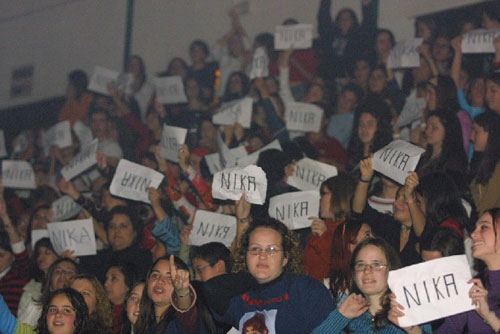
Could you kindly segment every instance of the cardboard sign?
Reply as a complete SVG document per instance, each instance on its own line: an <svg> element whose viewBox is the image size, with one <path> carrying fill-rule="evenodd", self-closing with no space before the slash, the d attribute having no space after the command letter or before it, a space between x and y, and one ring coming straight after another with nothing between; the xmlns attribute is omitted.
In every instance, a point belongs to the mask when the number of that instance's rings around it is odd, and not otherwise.
<svg viewBox="0 0 500 334"><path fill-rule="evenodd" d="M277 26L275 32L274 37L274 48L277 50L284 50L288 49L293 45L294 50L301 49L310 49L312 46L313 32L313 28L312 24L294 24L292 25L285 25Z"/></svg>
<svg viewBox="0 0 500 334"><path fill-rule="evenodd" d="M94 230L91 217L90 219L75 220L64 222L56 222L47 224L47 227L50 239L55 251L59 255L66 250L74 250L76 256L96 255L96 244Z"/></svg>
<svg viewBox="0 0 500 334"><path fill-rule="evenodd" d="M148 187L158 188L164 177L164 175L152 169L132 162L122 158L119 162L111 183L110 188L111 194L120 197L143 202L150 203L148 196Z"/></svg>
<svg viewBox="0 0 500 334"><path fill-rule="evenodd" d="M237 166L243 167L256 164L258 160L260 152L262 152L269 149L275 149L282 150L282 148L278 140L274 140L274 141L258 150L253 152L250 154L237 160L236 163Z"/></svg>
<svg viewBox="0 0 500 334"><path fill-rule="evenodd" d="M377 171L401 184L404 184L409 171L414 171L417 165L421 155L426 150L403 140L395 140L375 153L373 159L373 168Z"/></svg>
<svg viewBox="0 0 500 334"><path fill-rule="evenodd" d="M61 173L66 180L70 180L76 176L80 174L92 166L97 163L96 156L98 145L98 140L94 139L90 144L82 148L81 152L76 155L70 162L70 163L62 168Z"/></svg>
<svg viewBox="0 0 500 334"><path fill-rule="evenodd" d="M423 40L422 38L418 38L411 40L403 40L399 42L395 45L391 51L388 63L388 68L411 68L420 66L420 56L416 48L422 44Z"/></svg>
<svg viewBox="0 0 500 334"><path fill-rule="evenodd" d="M184 86L181 76L168 76L166 77L160 77L154 78L155 89L156 93L156 97L159 102L163 104L175 104L188 102L188 100L185 93Z"/></svg>
<svg viewBox="0 0 500 334"><path fill-rule="evenodd" d="M267 188L267 179L264 171L259 167L252 165L242 169L237 167L226 169L215 174L213 178L212 189L212 197L224 200L228 199L233 200L238 200L244 192L246 200L250 203L262 205L265 201Z"/></svg>
<svg viewBox="0 0 500 334"><path fill-rule="evenodd" d="M427 104L426 99L424 98L408 98L406 101L397 123L398 127L403 127L410 124L421 117Z"/></svg>
<svg viewBox="0 0 500 334"><path fill-rule="evenodd" d="M472 286L466 282L471 279L469 266L465 255L456 255L433 260L389 272L388 284L392 292L396 295L396 299L404 308L405 316L398 318L400 327L408 327L471 310L476 307L470 303L469 291Z"/></svg>
<svg viewBox="0 0 500 334"><path fill-rule="evenodd" d="M0 130L0 158L6 157L8 155L6 147L6 143L5 139L4 132L3 130Z"/></svg>
<svg viewBox="0 0 500 334"><path fill-rule="evenodd" d="M52 218L52 222L63 221L69 219L77 215L81 210L81 206L76 203L70 196L66 195L54 201L51 206L52 210L54 214Z"/></svg>
<svg viewBox="0 0 500 334"><path fill-rule="evenodd" d="M287 183L301 190L314 190L319 191L323 181L338 174L337 168L334 166L311 159L307 158L303 158L297 162L294 174L288 178Z"/></svg>
<svg viewBox="0 0 500 334"><path fill-rule="evenodd" d="M82 122L78 120L74 123L74 124L72 128L80 143L81 147L89 145L92 142L93 138L91 129Z"/></svg>
<svg viewBox="0 0 500 334"><path fill-rule="evenodd" d="M316 105L310 103L290 102L286 104L285 114L286 124L286 128L289 130L293 130L305 132L312 132L317 133L320 131L323 114L323 109Z"/></svg>
<svg viewBox="0 0 500 334"><path fill-rule="evenodd" d="M178 162L178 151L181 145L184 145L186 136L188 130L183 128L173 126L169 126L164 124L162 133L162 137L160 143L160 153L162 157L169 160L173 162Z"/></svg>
<svg viewBox="0 0 500 334"><path fill-rule="evenodd" d="M35 189L36 187L35 176L34 171L30 163L26 161L20 160L2 160L2 183L5 188L28 189Z"/></svg>
<svg viewBox="0 0 500 334"><path fill-rule="evenodd" d="M250 73L249 75L250 79L267 77L269 74L268 68L269 60L267 53L264 47L258 47L253 54Z"/></svg>
<svg viewBox="0 0 500 334"><path fill-rule="evenodd" d="M233 241L236 235L236 226L237 222L235 217L233 216L221 214L203 210L197 210L194 217L193 225L193 229L190 234L189 241L189 245L200 246L209 242L221 242L227 247L229 247Z"/></svg>
<svg viewBox="0 0 500 334"><path fill-rule="evenodd" d="M35 230L32 230L31 233L31 244L33 249L34 249L36 242L41 239L45 237L49 238L49 234L47 229L39 229Z"/></svg>
<svg viewBox="0 0 500 334"><path fill-rule="evenodd" d="M482 29L477 29L464 34L462 41L462 53L495 53L495 49L493 44L494 38L500 35L500 29L494 29L490 30Z"/></svg>
<svg viewBox="0 0 500 334"><path fill-rule="evenodd" d="M284 223L291 230L310 227L312 222L308 217L317 217L319 213L320 193L314 189L310 191L290 192L270 198L269 209L268 211L270 216Z"/></svg>
<svg viewBox="0 0 500 334"><path fill-rule="evenodd" d="M244 98L240 99L223 104L218 112L213 116L212 121L214 124L223 125L233 125L237 123L241 124L244 128L250 128L252 112L253 103L253 99L249 97Z"/></svg>
<svg viewBox="0 0 500 334"><path fill-rule="evenodd" d="M130 93L130 86L134 80L132 73L122 73L115 71L99 66L95 66L94 70L89 82L88 90L96 92L105 95L109 96L108 87L109 83L115 83L116 89L124 89L126 93Z"/></svg>
<svg viewBox="0 0 500 334"><path fill-rule="evenodd" d="M49 155L51 146L55 145L60 148L64 148L68 147L72 145L71 129L69 121L63 121L56 124L50 128L43 134L42 139L43 147L45 155L47 156Z"/></svg>
<svg viewBox="0 0 500 334"><path fill-rule="evenodd" d="M218 172L224 169L226 167L222 165L220 153L212 153L204 157L211 174L213 175ZM240 146L229 150L228 151L235 163L239 159L247 156L248 154L244 146ZM234 165L230 166L226 164L227 168L234 167Z"/></svg>

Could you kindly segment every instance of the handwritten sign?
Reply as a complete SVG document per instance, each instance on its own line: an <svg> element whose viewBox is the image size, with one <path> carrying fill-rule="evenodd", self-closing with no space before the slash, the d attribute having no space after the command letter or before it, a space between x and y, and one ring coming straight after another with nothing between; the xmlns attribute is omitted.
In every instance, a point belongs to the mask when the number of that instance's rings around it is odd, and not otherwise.
<svg viewBox="0 0 500 334"><path fill-rule="evenodd" d="M223 104L218 112L213 116L212 120L214 124L225 125L233 125L237 123L241 124L244 128L250 128L252 112L253 103L253 99L249 97L246 97L241 99Z"/></svg>
<svg viewBox="0 0 500 334"><path fill-rule="evenodd" d="M287 103L285 112L286 126L288 130L294 130L306 132L312 132L317 133L320 131L322 116L323 118L323 109L316 105L309 103L292 102L294 103Z"/></svg>
<svg viewBox="0 0 500 334"><path fill-rule="evenodd" d="M3 130L0 130L0 158L6 157L8 154L7 152L5 139L4 132Z"/></svg>
<svg viewBox="0 0 500 334"><path fill-rule="evenodd" d="M158 188L164 177L164 175L152 169L132 162L122 158L119 162L110 186L110 193L116 196L147 203L151 203L148 197L148 187Z"/></svg>
<svg viewBox="0 0 500 334"><path fill-rule="evenodd" d="M267 77L269 75L268 68L269 60L268 56L264 47L258 47L253 54L250 73L249 75L250 79Z"/></svg>
<svg viewBox="0 0 500 334"><path fill-rule="evenodd" d="M226 199L237 200L239 199L244 192L246 200L250 203L262 205L265 201L267 188L267 179L264 171L260 167L253 165L241 169L237 167L226 169L215 174L213 178L212 189L212 194L214 198L226 200Z"/></svg>
<svg viewBox="0 0 500 334"><path fill-rule="evenodd" d="M51 146L56 145L60 148L64 148L68 147L72 145L71 129L69 121L63 121L56 124L50 128L43 134L42 139L43 146L44 152L47 156L49 155Z"/></svg>
<svg viewBox="0 0 500 334"><path fill-rule="evenodd" d="M398 302L404 306L404 316L399 318L399 327L408 327L474 309L469 296L470 285L466 282L471 279L470 269L465 255L456 255L433 260L389 272L388 283L391 290L396 296Z"/></svg>
<svg viewBox="0 0 500 334"><path fill-rule="evenodd" d="M80 174L92 166L97 163L96 156L98 145L98 140L94 139L90 144L82 148L81 152L76 155L70 162L70 163L62 168L61 173L66 180L70 180L76 176Z"/></svg>
<svg viewBox="0 0 500 334"><path fill-rule="evenodd" d="M93 226L91 217L90 219L75 220L64 222L56 222L47 224L48 231L50 240L57 254L59 255L66 250L74 250L76 256L96 255L96 244Z"/></svg>
<svg viewBox="0 0 500 334"><path fill-rule="evenodd" d="M31 231L31 244L33 249L34 249L36 242L41 239L45 237L49 238L48 230L46 229L37 229Z"/></svg>
<svg viewBox="0 0 500 334"><path fill-rule="evenodd" d="M285 25L277 26L275 32L274 37L274 46L276 50L284 50L289 49L292 44L294 49L310 49L312 46L313 32L313 28L312 24L296 24L292 25Z"/></svg>
<svg viewBox="0 0 500 334"><path fill-rule="evenodd" d="M287 183L301 190L314 190L319 191L321 185L323 181L338 174L337 168L331 165L307 158L303 158L297 162L294 174L288 178Z"/></svg>
<svg viewBox="0 0 500 334"><path fill-rule="evenodd" d="M404 184L409 171L414 171L417 165L421 155L426 150L403 140L395 140L375 153L373 159L373 169L387 176L401 184Z"/></svg>
<svg viewBox="0 0 500 334"><path fill-rule="evenodd" d="M2 160L2 183L5 188L28 189L35 189L36 187L35 176L34 171L30 163L26 161L18 160Z"/></svg>
<svg viewBox="0 0 500 334"><path fill-rule="evenodd" d="M236 161L237 166L243 167L251 165L255 165L257 163L259 156L260 153L266 150L271 149L275 149L282 150L282 148L278 140L274 140L274 141L258 150L253 152L250 154L241 158Z"/></svg>
<svg viewBox="0 0 500 334"><path fill-rule="evenodd" d="M209 242L220 242L229 247L233 241L236 235L236 218L232 216L221 214L203 210L197 210L194 217L193 226L189 239L189 245L200 246Z"/></svg>
<svg viewBox="0 0 500 334"><path fill-rule="evenodd" d="M162 133L162 137L160 143L160 152L162 157L171 161L175 162L179 162L178 155L178 151L181 145L184 144L187 132L187 129L182 128L173 126L169 126L164 124Z"/></svg>
<svg viewBox="0 0 500 334"><path fill-rule="evenodd" d="M408 98L406 101L397 123L398 127L403 127L410 124L421 117L427 104L426 99L424 98Z"/></svg>
<svg viewBox="0 0 500 334"><path fill-rule="evenodd" d="M232 149L228 149L228 153L232 156L231 161L235 161L233 165L228 165L226 160L226 166L222 166L220 153L214 153L207 155L204 157L209 169L211 174L214 175L215 173L220 171L227 167L227 168L234 167L237 160L244 157L248 155L248 154L244 146L239 146Z"/></svg>
<svg viewBox="0 0 500 334"><path fill-rule="evenodd" d="M66 195L54 201L51 206L53 213L52 221L54 222L67 220L77 215L81 210L81 206L76 203L70 196Z"/></svg>
<svg viewBox="0 0 500 334"><path fill-rule="evenodd" d="M500 29L494 29L490 30L482 29L477 29L464 34L462 41L462 53L495 53L495 49L493 44L494 38L500 35Z"/></svg>
<svg viewBox="0 0 500 334"><path fill-rule="evenodd" d="M185 93L184 86L181 76L168 76L166 77L160 77L154 78L155 89L156 91L156 96L159 102L163 104L173 104L184 103L188 101Z"/></svg>
<svg viewBox="0 0 500 334"><path fill-rule="evenodd" d="M315 190L310 191L290 192L270 198L269 209L268 211L270 216L282 222L289 227L290 230L310 227L312 222L309 217L318 216L319 212L319 208L320 196L319 192Z"/></svg>
<svg viewBox="0 0 500 334"><path fill-rule="evenodd" d="M412 40L403 40L399 42L395 45L391 51L388 63L388 68L405 68L420 67L420 56L416 48L422 44L423 40L422 38L417 38Z"/></svg>
<svg viewBox="0 0 500 334"><path fill-rule="evenodd" d="M99 66L95 66L88 85L88 90L96 92L105 95L110 95L108 91L108 84L115 83L117 89L124 89L126 93L130 93L130 86L134 80L132 73L122 73L109 69Z"/></svg>

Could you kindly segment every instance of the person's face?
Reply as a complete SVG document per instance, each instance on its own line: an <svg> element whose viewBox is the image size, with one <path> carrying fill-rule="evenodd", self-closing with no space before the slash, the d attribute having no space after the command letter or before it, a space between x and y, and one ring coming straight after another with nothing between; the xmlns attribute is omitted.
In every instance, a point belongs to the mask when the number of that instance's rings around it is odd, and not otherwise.
<svg viewBox="0 0 500 334"><path fill-rule="evenodd" d="M58 264L54 270L52 277L51 284L51 289L52 291L63 288L66 282L72 278L76 274L76 269L74 265L70 262L63 261Z"/></svg>
<svg viewBox="0 0 500 334"><path fill-rule="evenodd" d="M190 54L190 56L193 63L199 63L204 61L205 59L205 55L201 47L197 46L195 46L191 49Z"/></svg>
<svg viewBox="0 0 500 334"><path fill-rule="evenodd" d="M144 284L142 283L136 286L131 292L127 300L126 308L127 316L132 325L135 325L136 322L139 314L140 308L140 303L142 296L144 288Z"/></svg>
<svg viewBox="0 0 500 334"><path fill-rule="evenodd" d="M450 48L450 40L444 37L437 37L433 45L432 52L433 56L436 61L447 61L451 58L452 54Z"/></svg>
<svg viewBox="0 0 500 334"><path fill-rule="evenodd" d="M440 251L422 250L421 255L421 256L424 261L428 261L436 259L441 258L443 257Z"/></svg>
<svg viewBox="0 0 500 334"><path fill-rule="evenodd" d="M321 194L320 201L320 217L323 218L332 218L332 213L330 209L332 194L330 190L326 187L324 185L321 189L320 196Z"/></svg>
<svg viewBox="0 0 500 334"><path fill-rule="evenodd" d="M81 293L84 298L86 304L89 312L89 316L93 314L96 308L97 302L97 297L95 289L93 285L89 280L85 279L77 279L71 284L71 288Z"/></svg>
<svg viewBox="0 0 500 334"><path fill-rule="evenodd" d="M74 155L75 148L72 146L64 148L62 148L60 150L61 162L64 166L65 165L69 164L72 159L73 159Z"/></svg>
<svg viewBox="0 0 500 334"><path fill-rule="evenodd" d="M473 81L473 83L471 87L471 98L473 102L474 103L478 105L482 103L485 97L486 86L485 81L483 78L477 78L477 79Z"/></svg>
<svg viewBox="0 0 500 334"><path fill-rule="evenodd" d="M408 205L406 202L403 188L400 188L397 193L395 201L393 205L393 215L394 219L400 222L405 222L409 220L410 218L410 214Z"/></svg>
<svg viewBox="0 0 500 334"><path fill-rule="evenodd" d="M474 144L474 150L478 152L484 152L486 148L488 139L488 132L485 131L483 127L482 127L476 123L473 123L473 126L471 134L471 140Z"/></svg>
<svg viewBox="0 0 500 334"><path fill-rule="evenodd" d="M202 123L201 128L200 134L202 138L209 139L214 139L217 133L217 131L215 127L211 122L207 121L206 121Z"/></svg>
<svg viewBox="0 0 500 334"><path fill-rule="evenodd" d="M443 142L445 137L445 130L443 126L438 117L434 116L430 116L432 117L429 117L425 131L425 136L427 143L434 146L435 145L442 145Z"/></svg>
<svg viewBox="0 0 500 334"><path fill-rule="evenodd" d="M486 100L488 107L498 114L500 114L500 85L499 85L492 81L488 80L486 84Z"/></svg>
<svg viewBox="0 0 500 334"><path fill-rule="evenodd" d="M110 245L114 251L122 250L132 245L135 239L137 234L133 227L132 223L130 219L127 215L123 214L115 214L109 223L107 232Z"/></svg>
<svg viewBox="0 0 500 334"><path fill-rule="evenodd" d="M206 261L201 258L194 258L192 262L193 267L195 274L195 279L204 282L212 278L225 273L224 266L222 263L222 261L218 262L212 266Z"/></svg>
<svg viewBox="0 0 500 334"><path fill-rule="evenodd" d="M479 219L476 223L476 227L471 236L473 241L472 248L472 254L474 258L481 260L487 263L492 260L496 260L498 256L499 247L497 245L497 239L496 234L499 234L498 228L494 225L492 217L489 213L484 213Z"/></svg>
<svg viewBox="0 0 500 334"><path fill-rule="evenodd" d="M276 81L272 78L269 77L265 79L266 86L270 94L278 93L278 86Z"/></svg>
<svg viewBox="0 0 500 334"><path fill-rule="evenodd" d="M243 85L241 79L242 78L238 75L232 75L229 80L229 92L232 94L242 94L243 90Z"/></svg>
<svg viewBox="0 0 500 334"><path fill-rule="evenodd" d="M461 33L464 34L471 31L476 29L475 25L474 24L470 22L467 22L463 24L462 28Z"/></svg>
<svg viewBox="0 0 500 334"><path fill-rule="evenodd" d="M276 231L270 228L260 227L254 230L250 236L248 249L246 255L246 261L249 272L255 278L259 284L270 282L280 276L284 269L288 261L287 257L284 254L281 235ZM272 249L277 250L273 255ZM251 254L256 252L259 254Z"/></svg>
<svg viewBox="0 0 500 334"><path fill-rule="evenodd" d="M372 232L371 227L367 224L362 224L362 225L360 229L357 234L356 238L350 245L350 249L351 253L352 253L357 245L363 241L374 236Z"/></svg>
<svg viewBox="0 0 500 334"><path fill-rule="evenodd" d="M309 89L306 97L305 98L305 102L311 103L314 102L318 102L322 101L324 97L323 90L319 85L312 85Z"/></svg>
<svg viewBox="0 0 500 334"><path fill-rule="evenodd" d="M47 225L50 221L50 209L40 209L34 214L32 222L32 229L34 230L43 229L47 229Z"/></svg>
<svg viewBox="0 0 500 334"><path fill-rule="evenodd" d="M11 266L14 260L14 254L2 248L0 248L0 273L4 271Z"/></svg>
<svg viewBox="0 0 500 334"><path fill-rule="evenodd" d="M423 22L419 22L417 25L417 37L420 37L427 41L431 39L432 35L432 32L428 25Z"/></svg>
<svg viewBox="0 0 500 334"><path fill-rule="evenodd" d="M381 249L373 245L368 245L359 251L359 252L355 260L355 266L361 264L369 264L364 270L356 270L354 279L356 284L359 289L366 297L383 295L387 289L387 285L388 271L386 266L377 269L379 270L373 268L378 264L387 265L387 260Z"/></svg>
<svg viewBox="0 0 500 334"><path fill-rule="evenodd" d="M39 253L36 262L39 269L46 273L51 265L56 261L58 257L57 254L47 247L41 246L39 249Z"/></svg>
<svg viewBox="0 0 500 334"><path fill-rule="evenodd" d="M427 103L428 109L432 111L437 109L437 96L435 87L431 85L427 85L425 92L425 98Z"/></svg>
<svg viewBox="0 0 500 334"><path fill-rule="evenodd" d="M153 131L160 128L161 126L161 124L160 119L158 114L154 112L150 112L147 116L147 124L149 129Z"/></svg>
<svg viewBox="0 0 500 334"><path fill-rule="evenodd" d="M368 113L361 113L359 120L358 133L360 141L364 144L369 144L373 141L375 134L377 130L377 121L375 117Z"/></svg>
<svg viewBox="0 0 500 334"><path fill-rule="evenodd" d="M252 152L256 151L261 148L264 147L264 143L260 137L255 136L249 139L249 145L251 149Z"/></svg>
<svg viewBox="0 0 500 334"><path fill-rule="evenodd" d="M173 61L170 67L170 71L169 75L174 76L181 76L183 79L185 76L187 71L182 62L182 61L178 60L178 59Z"/></svg>
<svg viewBox="0 0 500 334"><path fill-rule="evenodd" d="M352 26L354 22L353 23L353 19L349 12L345 11L340 15L338 22L338 25L342 35L346 35L349 30Z"/></svg>
<svg viewBox="0 0 500 334"><path fill-rule="evenodd" d="M359 85L364 87L368 80L370 72L370 68L369 64L365 61L357 61L355 65L354 77L356 81Z"/></svg>
<svg viewBox="0 0 500 334"><path fill-rule="evenodd" d="M148 295L153 302L155 306L159 307L171 304L170 303L170 298L173 291L173 287L171 275L169 262L166 260L160 260L153 268L150 275L148 279Z"/></svg>
<svg viewBox="0 0 500 334"><path fill-rule="evenodd" d="M412 70L414 78L415 83L417 83L424 82L430 79L432 73L428 63L421 55L420 60L420 66L415 68Z"/></svg>
<svg viewBox="0 0 500 334"><path fill-rule="evenodd" d="M129 289L125 282L125 277L121 271L116 267L111 267L106 274L106 279L104 285L107 295L110 301L115 305L120 305L124 303L127 294Z"/></svg>
<svg viewBox="0 0 500 334"><path fill-rule="evenodd" d="M91 119L91 129L94 137L103 137L107 135L108 127L108 120L105 114L101 113L93 113Z"/></svg>
<svg viewBox="0 0 500 334"><path fill-rule="evenodd" d="M388 33L382 32L384 33L379 33L376 38L375 45L376 51L378 55L385 55L389 53L392 48L392 44L391 39Z"/></svg>
<svg viewBox="0 0 500 334"><path fill-rule="evenodd" d="M186 89L186 95L189 100L198 99L200 94L200 90L198 84L196 80L192 79L187 81L185 91Z"/></svg>
<svg viewBox="0 0 500 334"><path fill-rule="evenodd" d="M338 103L338 109L342 112L348 112L352 110L356 107L357 103L357 99L355 93L351 91L347 90L346 90L340 95Z"/></svg>
<svg viewBox="0 0 500 334"><path fill-rule="evenodd" d="M369 79L369 85L370 91L377 93L382 93L386 86L387 79L383 71L378 69L373 71L372 72Z"/></svg>
<svg viewBox="0 0 500 334"><path fill-rule="evenodd" d="M166 255L167 255L167 250L164 243L159 239L155 239L155 243L152 249L151 250L153 257L153 261L157 260L157 259Z"/></svg>
<svg viewBox="0 0 500 334"><path fill-rule="evenodd" d="M67 296L63 294L58 294L50 301L50 305L48 309L46 320L49 333L54 334L72 334L75 332L75 328L76 312Z"/></svg>

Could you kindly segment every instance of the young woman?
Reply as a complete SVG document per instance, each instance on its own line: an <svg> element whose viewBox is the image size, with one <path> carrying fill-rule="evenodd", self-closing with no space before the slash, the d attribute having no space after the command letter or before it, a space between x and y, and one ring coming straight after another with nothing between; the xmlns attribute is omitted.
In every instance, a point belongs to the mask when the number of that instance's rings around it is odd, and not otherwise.
<svg viewBox="0 0 500 334"><path fill-rule="evenodd" d="M330 314L326 320L312 332L316 334L323 333L343 333L343 331L365 333L373 332L394 333L431 333L430 325L417 326L410 328L400 328L389 322L388 318L390 307L390 290L387 283L389 271L399 269L401 266L398 255L392 247L382 239L376 238L371 238L363 241L354 250L351 262L351 269L353 276L352 292L338 308Z"/></svg>
<svg viewBox="0 0 500 334"><path fill-rule="evenodd" d="M123 318L122 323L121 334L133 334L133 327L136 323L139 315L140 309L140 303L143 294L145 283L144 281L138 283L132 288L127 297L126 303L126 307Z"/></svg>
<svg viewBox="0 0 500 334"><path fill-rule="evenodd" d="M489 110L494 112L500 114L500 72L495 72L487 77L486 86L486 95L485 99Z"/></svg>

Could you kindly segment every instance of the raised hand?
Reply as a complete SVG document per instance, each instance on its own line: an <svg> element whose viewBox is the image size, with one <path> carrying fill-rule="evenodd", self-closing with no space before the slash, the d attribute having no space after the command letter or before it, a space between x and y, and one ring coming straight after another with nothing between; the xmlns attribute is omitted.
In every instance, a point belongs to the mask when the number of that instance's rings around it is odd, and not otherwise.
<svg viewBox="0 0 500 334"><path fill-rule="evenodd" d="M236 211L236 216L238 220L244 219L249 217L250 215L251 205L252 204L247 201L245 197L245 193L243 193L240 198L240 199L235 201Z"/></svg>
<svg viewBox="0 0 500 334"><path fill-rule="evenodd" d="M373 165L373 155L371 155L371 156L365 159L361 160L359 166L360 166L361 178L362 180L367 181L371 180L373 176L374 172Z"/></svg>
<svg viewBox="0 0 500 334"><path fill-rule="evenodd" d="M346 299L339 307L339 312L345 317L349 319L353 319L358 317L367 311L369 307L369 304L363 296L359 294L351 293Z"/></svg>
<svg viewBox="0 0 500 334"><path fill-rule="evenodd" d="M61 192L68 195L69 196L73 199L75 200L79 197L79 193L74 186L72 182L67 180L63 177L61 177L61 178L58 182L58 187Z"/></svg>
<svg viewBox="0 0 500 334"><path fill-rule="evenodd" d="M320 236L327 230L327 226L325 222L325 221L318 217L309 217L308 219L313 221L311 225L311 232L315 235Z"/></svg>
<svg viewBox="0 0 500 334"><path fill-rule="evenodd" d="M406 200L411 202L414 198L414 191L417 186L418 186L419 182L419 178L417 173L413 171L414 172L409 172L409 174L405 180L404 191Z"/></svg>
<svg viewBox="0 0 500 334"><path fill-rule="evenodd" d="M175 293L176 293L177 297L183 297L188 296L190 292L189 289L190 282L189 279L189 271L181 269L176 268L173 255L170 255L169 263L170 267L170 272Z"/></svg>
<svg viewBox="0 0 500 334"><path fill-rule="evenodd" d="M390 310L388 314L388 320L395 324L395 325L399 326L399 320L397 320L405 314L402 311L404 308L401 304L396 301L396 297L395 294L391 293L390 298L391 301L390 306L391 304Z"/></svg>

